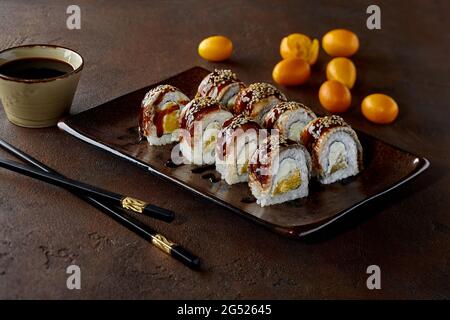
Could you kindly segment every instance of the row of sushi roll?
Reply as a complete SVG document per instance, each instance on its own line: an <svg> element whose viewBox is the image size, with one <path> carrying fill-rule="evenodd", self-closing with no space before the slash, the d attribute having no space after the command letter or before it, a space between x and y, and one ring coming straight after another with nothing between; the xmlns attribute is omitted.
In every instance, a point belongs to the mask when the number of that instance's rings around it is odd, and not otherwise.
<svg viewBox="0 0 450 320"><path fill-rule="evenodd" d="M287 100L285 95L272 85L267 83L255 83L247 86L230 70L216 70L204 77L199 86L195 98L191 100L177 88L169 85L161 85L149 91L142 102L139 127L141 135L145 137L150 145L164 145L178 140L182 156L190 163L198 165L214 164L222 179L229 184L248 182L251 191L260 206L266 206L308 196L310 179L314 178L323 184L329 184L357 174L362 170L362 147L355 131L339 116L317 117L311 109L301 103Z"/></svg>

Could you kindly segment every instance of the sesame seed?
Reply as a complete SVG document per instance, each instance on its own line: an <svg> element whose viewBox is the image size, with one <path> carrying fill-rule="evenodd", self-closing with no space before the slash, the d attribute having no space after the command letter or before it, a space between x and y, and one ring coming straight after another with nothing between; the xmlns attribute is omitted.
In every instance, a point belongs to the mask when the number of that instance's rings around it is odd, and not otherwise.
<svg viewBox="0 0 450 320"><path fill-rule="evenodd" d="M204 108L220 105L219 101L216 100L209 97L198 97L200 98L196 98L190 102L187 106L186 112L184 116L186 120L186 127L190 127L193 123L195 120L195 116L197 112Z"/></svg>
<svg viewBox="0 0 450 320"><path fill-rule="evenodd" d="M147 102L153 100L157 96L162 93L165 93L163 94L170 92L180 91L179 89L173 86L169 85L165 84L167 85L160 85L154 88L153 88L147 92L144 98L144 102Z"/></svg>
<svg viewBox="0 0 450 320"><path fill-rule="evenodd" d="M273 108L271 109L267 115L267 119L272 122L274 122L283 114L288 111L299 110L303 110L308 114L315 118L315 115L313 111L305 105L301 103L293 101L288 101L290 102L282 102L278 104Z"/></svg>
<svg viewBox="0 0 450 320"><path fill-rule="evenodd" d="M246 109L251 111L252 106L262 100L273 96L277 98L282 101L286 101L285 95L279 91L276 87L270 84L266 83L253 83L246 88L242 90L240 94L239 94L241 101L247 105Z"/></svg>
<svg viewBox="0 0 450 320"><path fill-rule="evenodd" d="M210 73L208 81L214 86L216 86L220 84L224 84L229 82L233 82L237 81L237 77L235 73L234 73L230 70L223 70L215 69L214 72Z"/></svg>
<svg viewBox="0 0 450 320"><path fill-rule="evenodd" d="M336 127L341 126L346 127L350 127L342 118L336 115L331 115L333 116L327 116L319 118L318 118L312 122L309 126L307 130L315 139L319 139L321 135L323 130L332 127Z"/></svg>

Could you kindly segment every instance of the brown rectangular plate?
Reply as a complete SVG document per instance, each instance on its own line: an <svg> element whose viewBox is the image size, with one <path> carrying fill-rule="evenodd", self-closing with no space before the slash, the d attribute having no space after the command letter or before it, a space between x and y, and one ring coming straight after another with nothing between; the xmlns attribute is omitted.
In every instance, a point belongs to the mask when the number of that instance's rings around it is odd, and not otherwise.
<svg viewBox="0 0 450 320"><path fill-rule="evenodd" d="M229 186L223 181L214 183L203 177L206 173L198 174L191 172L194 166L188 165L171 168L165 165L170 156L173 145L158 147L149 146L146 141L139 142L137 128L140 103L147 91L158 84L170 84L176 86L192 98L200 81L209 71L199 67L195 67L159 83L133 92L73 116L59 123L59 128L86 142L108 151L137 165L153 173L249 218L281 234L292 237L300 237L313 232L335 221L357 207L401 185L424 171L429 165L428 160L401 150L378 140L361 132L357 132L363 146L365 170L357 176L344 181L325 186L312 183L309 197L263 208L253 202L247 203L242 199L252 196L246 183Z"/></svg>

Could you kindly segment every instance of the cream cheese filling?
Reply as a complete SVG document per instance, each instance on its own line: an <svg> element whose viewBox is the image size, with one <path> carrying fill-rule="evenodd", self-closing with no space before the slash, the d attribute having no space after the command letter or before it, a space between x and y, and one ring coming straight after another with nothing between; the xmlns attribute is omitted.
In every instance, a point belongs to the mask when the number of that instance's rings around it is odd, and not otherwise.
<svg viewBox="0 0 450 320"><path fill-rule="evenodd" d="M236 160L237 168L237 174L240 175L246 174L248 171L248 167L249 161L257 148L257 143L255 142L250 142L245 144L245 145L241 150Z"/></svg>
<svg viewBox="0 0 450 320"><path fill-rule="evenodd" d="M282 160L280 164L273 186L272 194L275 195L289 192L290 191L299 188L302 182L302 179L300 170L295 159L290 158Z"/></svg>
<svg viewBox="0 0 450 320"><path fill-rule="evenodd" d="M221 127L220 123L216 122L211 122L206 128L203 134L202 140L203 146L203 152L206 153L210 153L215 149L216 143L217 135Z"/></svg>
<svg viewBox="0 0 450 320"><path fill-rule="evenodd" d="M300 139L300 134L305 125L305 123L301 121L297 121L290 126L288 132L288 139L292 140L293 141L299 141Z"/></svg>
<svg viewBox="0 0 450 320"><path fill-rule="evenodd" d="M332 143L329 149L328 162L328 166L327 170L328 174L331 174L339 170L344 169L348 166L347 160L346 149L344 143L337 141Z"/></svg>

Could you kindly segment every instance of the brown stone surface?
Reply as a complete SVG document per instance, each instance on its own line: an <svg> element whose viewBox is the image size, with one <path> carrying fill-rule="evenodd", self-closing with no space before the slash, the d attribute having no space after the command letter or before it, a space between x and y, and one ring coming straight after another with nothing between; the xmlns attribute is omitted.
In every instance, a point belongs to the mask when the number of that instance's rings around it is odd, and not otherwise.
<svg viewBox="0 0 450 320"><path fill-rule="evenodd" d="M278 45L284 35L297 31L320 37L331 28L348 27L360 36L361 48L354 58L358 71L358 82L353 91L353 109L343 116L355 127L409 151L430 158L431 169L411 183L369 205L364 206L343 221L304 241L285 239L230 212L150 175L126 162L78 141L55 128L36 130L20 128L7 122L4 112L0 109L0 136L70 177L122 193L131 194L179 212L177 221L169 225L147 220L151 225L201 256L204 261L203 272L194 272L168 257L122 226L68 193L57 188L4 170L0 170L0 298L347 298L450 298L450 228L449 165L450 121L448 106L450 100L449 25L447 17L450 7L446 1L386 2L382 5L382 31L366 30L366 9L370 2L284 1L282 5L275 1L159 1L152 3L141 1L77 1L82 11L82 29L71 31L66 28L66 3L53 1L1 1L0 6L0 48L32 43L53 43L75 48L85 57L86 64L72 110L76 113L157 81L196 65L211 69L217 66L232 67L245 82L271 81L271 67L279 60ZM401 110L398 120L390 126L373 126L362 117L359 107L362 96L377 91L385 92L396 98ZM217 33L226 34L234 40L235 50L230 62L214 64L201 60L195 49L202 38ZM289 97L303 101L317 111L321 111L316 94L324 75L324 69L329 57L322 51L312 79L307 86L283 90ZM66 267L74 262L82 269L82 289L71 291L66 288ZM382 290L371 291L366 288L366 267L372 264L380 265L382 272Z"/></svg>

